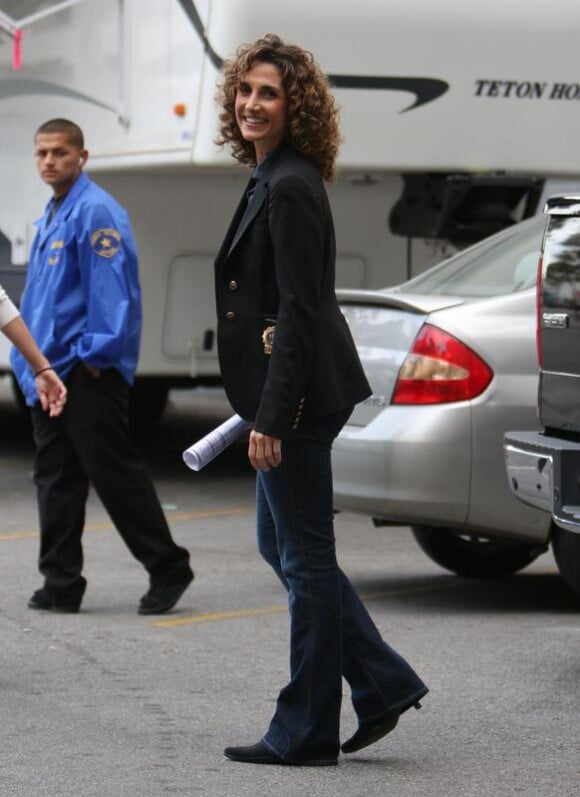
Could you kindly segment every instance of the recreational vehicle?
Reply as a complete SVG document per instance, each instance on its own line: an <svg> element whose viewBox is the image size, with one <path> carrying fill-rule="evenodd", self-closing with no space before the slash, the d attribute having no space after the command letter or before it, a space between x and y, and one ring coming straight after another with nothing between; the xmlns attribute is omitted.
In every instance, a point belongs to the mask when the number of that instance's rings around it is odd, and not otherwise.
<svg viewBox="0 0 580 797"><path fill-rule="evenodd" d="M217 122L215 91L221 63L241 43L272 31L311 50L330 77L341 109L342 142L339 179L329 187L337 231L338 283L341 287L370 288L392 285L414 275L452 251L535 212L541 197L555 179L561 188L580 175L580 151L572 134L580 117L580 79L576 57L580 7L576 0L561 0L556 11L538 0L439 0L434 4L410 0L295 0L291 3L249 0L0 0L0 281L16 297L22 285L35 221L49 196L35 172L32 155L34 130L46 119L70 117L84 128L90 156L87 169L130 213L138 243L144 306L144 323L138 379L152 414L159 411L170 386L218 382L213 291L213 258L249 174L214 144ZM9 373L7 351L0 351L0 373Z"/></svg>

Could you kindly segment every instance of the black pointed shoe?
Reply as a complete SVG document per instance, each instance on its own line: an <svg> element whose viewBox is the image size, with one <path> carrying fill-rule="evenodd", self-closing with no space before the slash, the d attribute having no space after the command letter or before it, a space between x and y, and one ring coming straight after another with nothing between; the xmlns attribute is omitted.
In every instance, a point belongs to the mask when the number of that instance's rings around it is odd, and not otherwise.
<svg viewBox="0 0 580 797"><path fill-rule="evenodd" d="M396 726L401 715L405 709L397 709L389 711L370 721L361 725L352 737L342 744L341 749L343 753L352 753L364 748L378 741L392 731ZM421 704L418 701L412 705L417 709L421 708Z"/></svg>
<svg viewBox="0 0 580 797"><path fill-rule="evenodd" d="M192 570L188 569L187 572L170 584L164 584L151 587L146 594L141 597L138 612L139 614L144 615L159 614L167 612L175 606L195 577Z"/></svg>
<svg viewBox="0 0 580 797"><path fill-rule="evenodd" d="M283 760L269 749L263 742L259 742L250 746L229 747L225 748L224 753L225 757L231 760L245 763L264 764L284 764Z"/></svg>
<svg viewBox="0 0 580 797"><path fill-rule="evenodd" d="M231 747L225 748L224 755L230 760L238 762L268 765L297 766L332 766L337 764L337 759L319 760L286 761L268 748L265 743L261 741L251 746Z"/></svg>

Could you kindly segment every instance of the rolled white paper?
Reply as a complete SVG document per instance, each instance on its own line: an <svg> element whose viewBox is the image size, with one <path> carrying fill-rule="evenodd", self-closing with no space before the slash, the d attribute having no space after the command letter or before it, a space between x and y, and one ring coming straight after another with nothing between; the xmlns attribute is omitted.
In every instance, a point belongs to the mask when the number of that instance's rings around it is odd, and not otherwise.
<svg viewBox="0 0 580 797"><path fill-rule="evenodd" d="M183 459L188 468L198 472L217 456L245 431L251 427L251 423L235 414L183 452Z"/></svg>

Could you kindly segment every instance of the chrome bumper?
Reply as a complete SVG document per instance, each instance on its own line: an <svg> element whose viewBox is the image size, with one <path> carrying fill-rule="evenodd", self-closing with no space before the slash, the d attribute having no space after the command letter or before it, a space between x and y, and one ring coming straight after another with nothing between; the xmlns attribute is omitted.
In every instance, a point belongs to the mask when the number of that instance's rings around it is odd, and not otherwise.
<svg viewBox="0 0 580 797"><path fill-rule="evenodd" d="M504 454L509 486L515 496L522 502L550 513L555 523L566 530L580 533L580 444L545 435L539 432L507 432L504 437Z"/></svg>

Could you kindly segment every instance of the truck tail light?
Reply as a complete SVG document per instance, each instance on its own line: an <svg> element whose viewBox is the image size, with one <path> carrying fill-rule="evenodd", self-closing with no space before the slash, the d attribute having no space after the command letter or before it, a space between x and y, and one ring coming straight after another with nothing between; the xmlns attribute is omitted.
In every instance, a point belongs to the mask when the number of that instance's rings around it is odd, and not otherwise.
<svg viewBox="0 0 580 797"><path fill-rule="evenodd" d="M392 404L435 404L469 400L481 394L493 379L493 371L476 353L456 338L433 325L424 324L415 340L412 348L401 366L392 399Z"/></svg>
<svg viewBox="0 0 580 797"><path fill-rule="evenodd" d="M536 287L536 337L537 359L540 367L542 366L543 358L542 346L541 323L542 291L543 255L540 255L538 263Z"/></svg>

